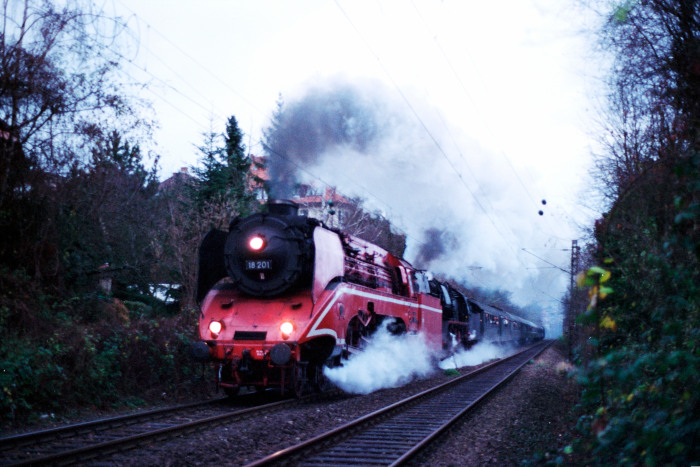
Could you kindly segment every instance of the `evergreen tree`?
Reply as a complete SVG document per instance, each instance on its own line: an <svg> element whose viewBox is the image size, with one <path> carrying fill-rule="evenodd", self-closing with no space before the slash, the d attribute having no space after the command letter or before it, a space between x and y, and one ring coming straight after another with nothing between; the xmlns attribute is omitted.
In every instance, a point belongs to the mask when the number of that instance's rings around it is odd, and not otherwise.
<svg viewBox="0 0 700 467"><path fill-rule="evenodd" d="M250 205L254 200L249 183L249 172L251 164L250 158L246 154L246 148L242 141L244 135L239 128L235 117L231 116L228 121L226 127L224 154L226 166L225 177L228 188L226 193L234 205L235 209L239 215L244 215L249 213L250 209Z"/></svg>
<svg viewBox="0 0 700 467"><path fill-rule="evenodd" d="M220 141L221 135L212 130L202 135L204 140L198 149L201 154L199 161L200 167L193 167L192 170L199 181L193 187L192 200L198 205L211 202L219 195L223 194L225 190L225 184L221 177L223 164L221 160L221 156L222 150L220 146Z"/></svg>
<svg viewBox="0 0 700 467"><path fill-rule="evenodd" d="M193 168L199 180L194 189L194 200L200 207L210 203L224 203L232 215L244 215L250 212L254 198L250 188L250 177L249 173L251 164L250 158L246 155L246 148L242 141L243 133L239 128L235 116L231 116L227 121L225 134L220 135L212 131L204 135L205 140L203 145L198 148L203 156L200 160L201 168ZM220 141L223 136L223 147Z"/></svg>
<svg viewBox="0 0 700 467"><path fill-rule="evenodd" d="M60 198L55 200L59 212L56 219L59 237L59 252L65 285L72 290L91 290L97 268L106 262L114 272L114 286L118 283L123 287L137 285L144 294L152 282L152 269L154 244L152 240L158 220L153 214L155 210L157 183L157 163L150 170L145 167L139 144L133 145L126 141L115 131L103 141L97 141L92 150L91 163L83 169L74 169L59 187Z"/></svg>
<svg viewBox="0 0 700 467"><path fill-rule="evenodd" d="M281 94L276 103L276 108L268 128L263 131L263 138L262 145L267 157L267 162L270 179L275 181L274 186L265 187L271 196L279 198L291 197L298 188L298 186L295 174L296 168L289 158L287 153L286 142L292 138L288 126L285 122L286 107Z"/></svg>
<svg viewBox="0 0 700 467"><path fill-rule="evenodd" d="M118 18L111 18L103 11L87 2L72 0L57 2L38 0L27 0L19 2L4 2L0 32L0 202L0 229L3 233L3 240L0 244L0 264L12 270L25 270L37 280L57 281L58 248L56 200L62 196L60 189L66 175L81 170L90 159L85 149L110 136L103 130L116 127L123 134L139 134L150 126L140 118L141 103L127 92L129 82L120 71L123 55L115 51L130 44L127 25Z"/></svg>

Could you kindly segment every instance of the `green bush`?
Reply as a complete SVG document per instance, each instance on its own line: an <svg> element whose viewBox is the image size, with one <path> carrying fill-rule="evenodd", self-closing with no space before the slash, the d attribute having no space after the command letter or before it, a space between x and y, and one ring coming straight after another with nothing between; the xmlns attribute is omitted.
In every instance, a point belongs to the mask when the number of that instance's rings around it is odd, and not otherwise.
<svg viewBox="0 0 700 467"><path fill-rule="evenodd" d="M652 216L633 210L637 230L615 228L616 217L608 220L608 228L597 230L600 259L607 258L611 277L608 283L614 292L604 300L593 303L581 316L579 322L591 327L591 339L585 344L592 349L591 358L580 360L576 376L583 389L581 407L585 414L580 419L576 429L578 437L561 455L559 459L588 459L591 465L694 465L700 462L700 392L696 390L700 376L700 240L697 227L700 217L700 209L697 201L700 160L700 153L679 162L676 173L695 174L676 187L678 198L687 200L675 204L676 213L666 225L655 223ZM629 206L618 200L617 217ZM645 196L641 189L637 196Z"/></svg>
<svg viewBox="0 0 700 467"><path fill-rule="evenodd" d="M97 296L77 297L50 300L50 296L35 297L22 315L5 297L0 297L0 417L8 424L21 424L35 420L42 414L53 413L59 416L78 410L93 407L103 409L142 404L146 401L161 401L164 393L169 398L188 398L197 397L193 379L199 367L189 356L189 344L195 336L197 314L191 309L172 317L150 317L147 305L140 302L128 303L131 313L120 301ZM19 317L32 324L21 331L5 323L20 323ZM81 313L88 313L88 319Z"/></svg>

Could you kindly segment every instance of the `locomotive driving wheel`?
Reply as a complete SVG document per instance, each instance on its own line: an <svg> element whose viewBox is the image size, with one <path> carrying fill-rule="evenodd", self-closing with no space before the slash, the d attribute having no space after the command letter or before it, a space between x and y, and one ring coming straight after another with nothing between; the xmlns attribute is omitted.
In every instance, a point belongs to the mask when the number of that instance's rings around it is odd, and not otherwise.
<svg viewBox="0 0 700 467"><path fill-rule="evenodd" d="M235 398L239 392L240 390L240 386L235 386L237 387L225 387L224 390L225 394L230 398Z"/></svg>
<svg viewBox="0 0 700 467"><path fill-rule="evenodd" d="M324 373L324 369L328 366L329 367L333 366L332 361L328 361L332 363L327 365L321 364L317 364L313 365L312 370L312 385L313 389L317 392L324 392L328 391L334 387L333 383L326 377Z"/></svg>
<svg viewBox="0 0 700 467"><path fill-rule="evenodd" d="M295 396L295 397L299 398L303 395L307 381L308 381L307 374L307 368L308 362L298 362L293 365L292 371L292 390Z"/></svg>

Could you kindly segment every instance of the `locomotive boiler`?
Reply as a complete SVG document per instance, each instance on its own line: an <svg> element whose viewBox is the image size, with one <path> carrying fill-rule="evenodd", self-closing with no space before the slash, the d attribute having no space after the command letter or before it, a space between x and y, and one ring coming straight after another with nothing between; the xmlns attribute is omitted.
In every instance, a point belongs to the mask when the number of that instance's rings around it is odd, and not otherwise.
<svg viewBox="0 0 700 467"><path fill-rule="evenodd" d="M299 214L296 203L276 200L268 203L267 211L232 220L227 231L211 230L200 245L197 298L201 305L199 324L200 341L193 346L193 353L199 361L215 362L217 383L231 396L244 386L261 390L272 386L299 395L308 387L320 388L324 385L323 366L340 364L341 358L360 351L374 332L382 325L393 334L422 333L429 347L437 352L455 340L467 346L481 339L527 342L541 338L544 331L533 324L468 298L447 284L432 279L429 273L415 269L406 261L375 245L326 226L319 221Z"/></svg>

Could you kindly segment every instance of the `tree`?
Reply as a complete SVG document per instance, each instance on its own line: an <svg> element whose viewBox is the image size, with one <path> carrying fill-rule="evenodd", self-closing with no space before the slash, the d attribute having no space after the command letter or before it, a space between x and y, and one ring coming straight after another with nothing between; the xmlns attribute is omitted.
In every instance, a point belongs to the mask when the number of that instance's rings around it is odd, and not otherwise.
<svg viewBox="0 0 700 467"><path fill-rule="evenodd" d="M162 250L159 254L159 262L162 276L181 286L181 299L185 306L194 306L198 264L198 248L205 234L212 229L225 229L233 217L246 215L253 210L256 202L251 190L251 161L242 142L243 136L235 117L231 116L227 121L225 133L218 133L213 130L203 134L203 142L198 148L200 153L199 166L193 168L194 177L185 183L160 194L164 216L160 230Z"/></svg>
<svg viewBox="0 0 700 467"><path fill-rule="evenodd" d="M57 262L56 217L51 200L55 195L60 178L89 163L89 147L97 140L106 139L105 128L115 128L123 134L142 135L149 127L141 118L139 102L128 97L128 80L118 71L123 58L120 52L126 26L117 19L108 18L89 4L74 0L69 0L60 7L48 0L27 0L23 2L6 0L2 4L3 19L0 40L0 120L8 137L1 147L3 153L0 176L0 229L7 234L0 248L0 262L14 268L26 268L39 279L43 274L40 264Z"/></svg>
<svg viewBox="0 0 700 467"><path fill-rule="evenodd" d="M698 354L700 315L700 169L700 3L695 0L650 0L616 4L601 34L603 45L614 57L606 132L606 150L597 167L611 209L595 224L596 257L598 264L579 277L590 286L588 305L577 321L595 332L589 333L590 360L580 360L579 380L584 387L582 405L587 412L579 421L580 437L569 449L603 465L613 464L648 465L680 465L694 463L700 456L697 440L699 395L686 389L700 378L700 358Z"/></svg>
<svg viewBox="0 0 700 467"><path fill-rule="evenodd" d="M213 131L204 134L204 144L198 148L202 156L200 160L202 168L194 168L194 173L199 177L195 188L194 198L197 204L203 205L214 202L226 204L231 215L244 215L250 212L254 198L251 192L250 158L246 154L246 148L242 141L243 136L234 115L227 120L225 133L221 136ZM219 146L221 137L223 137L223 146Z"/></svg>
<svg viewBox="0 0 700 467"><path fill-rule="evenodd" d="M651 317L666 299L658 280L650 295L644 276L651 269L658 269L658 262L672 264L676 270L688 264L688 249L671 249L671 240L683 226L686 241L697 244L697 219L687 215L679 216L679 212L694 206L698 196L698 188L690 182L697 169L695 161L700 153L700 16L699 2L686 0L653 0L641 3L625 3L615 8L603 30L602 42L615 56L611 79L610 105L607 115L610 123L607 152L599 165L599 179L605 181L613 207L597 224L595 233L599 246L598 256L613 258L630 264L619 264L618 276L625 280L634 303L648 305L633 315L621 314L617 319L635 326L664 325ZM663 334L660 328L653 333L658 337Z"/></svg>
<svg viewBox="0 0 700 467"><path fill-rule="evenodd" d="M82 406L114 407L121 403L133 404L136 389L144 398L149 391L172 394L193 373L185 354L195 314L164 318L158 302L136 293L148 291L158 271L153 265L162 248L156 174L157 161L148 169L150 123L142 118L144 107L131 96L129 75L120 71L120 63L127 59L126 25L118 19L108 18L88 0L3 0L0 41L0 283L0 415L4 420L21 419L26 423L38 413L66 411ZM107 262L113 278L113 296L97 287L99 267ZM131 302L117 299L133 292Z"/></svg>
<svg viewBox="0 0 700 467"><path fill-rule="evenodd" d="M197 283L198 259L198 250L204 236L214 226L224 227L230 220L230 212L223 203L211 202L196 206L189 199L181 197L177 190L182 189L187 190L186 186L159 193L163 215L157 243L162 247L158 250L156 263L160 270L159 275L164 281L180 285L180 298L182 306L187 308L196 306L195 295ZM185 183L196 183L192 180Z"/></svg>
<svg viewBox="0 0 700 467"><path fill-rule="evenodd" d="M298 188L298 183L296 177L297 168L287 152L286 142L294 136L287 127L286 118L286 110L284 100L280 94L276 103L276 108L269 125L263 132L263 137L262 146L267 156L268 166L270 173L271 183L267 188L272 197L281 198L291 197Z"/></svg>
<svg viewBox="0 0 700 467"><path fill-rule="evenodd" d="M597 175L607 188L606 193L611 198L619 196L642 173L659 161L672 165L679 155L697 150L698 138L697 130L700 119L700 40L698 33L700 18L698 3L694 0L654 0L642 3L626 2L616 5L601 31L601 46L613 56L605 131L604 147L607 151L599 157Z"/></svg>
<svg viewBox="0 0 700 467"><path fill-rule="evenodd" d="M90 286L91 277L100 265L109 264L113 273L115 286L123 291L128 287L137 286L141 293L149 293L149 285L153 283L154 240L157 230L156 195L158 183L156 162L149 171L145 167L139 146L123 140L118 131L113 131L106 139L96 141L92 149L91 162L85 168L73 170L58 186L56 203L59 211L57 218L60 257L67 280L65 284L76 287Z"/></svg>
<svg viewBox="0 0 700 467"><path fill-rule="evenodd" d="M126 91L128 81L119 71L123 56L119 50L126 26L117 19L108 18L100 11L92 10L89 3L83 4L76 0L67 1L61 9L51 1L27 0L20 2L5 0L3 4L3 25L0 48L0 117L19 138L19 142L33 165L45 171L63 170L79 159L80 148L105 128L119 126L119 130L134 128L140 121L136 103Z"/></svg>
<svg viewBox="0 0 700 467"><path fill-rule="evenodd" d="M193 192L191 193L192 199L195 203L201 204L209 202L222 196L226 192L226 187L223 175L222 150L220 145L221 135L222 134L215 132L213 128L210 131L202 134L203 141L201 145L197 147L200 154L199 163L201 167L193 167L193 172L198 179L196 184L192 186Z"/></svg>
<svg viewBox="0 0 700 467"><path fill-rule="evenodd" d="M363 207L363 200L358 197L348 199L349 203L344 208L342 224L341 228L348 233L373 243L383 248L398 257L403 257L406 246L406 235L394 232L390 221L385 217L379 213L371 213L366 211Z"/></svg>
<svg viewBox="0 0 700 467"><path fill-rule="evenodd" d="M228 173L227 181L229 187L228 194L236 204L235 208L239 215L249 214L251 205L255 198L251 193L250 178L251 160L246 154L246 148L242 141L244 136L239 127L235 117L231 116L227 122L226 126L224 154Z"/></svg>

